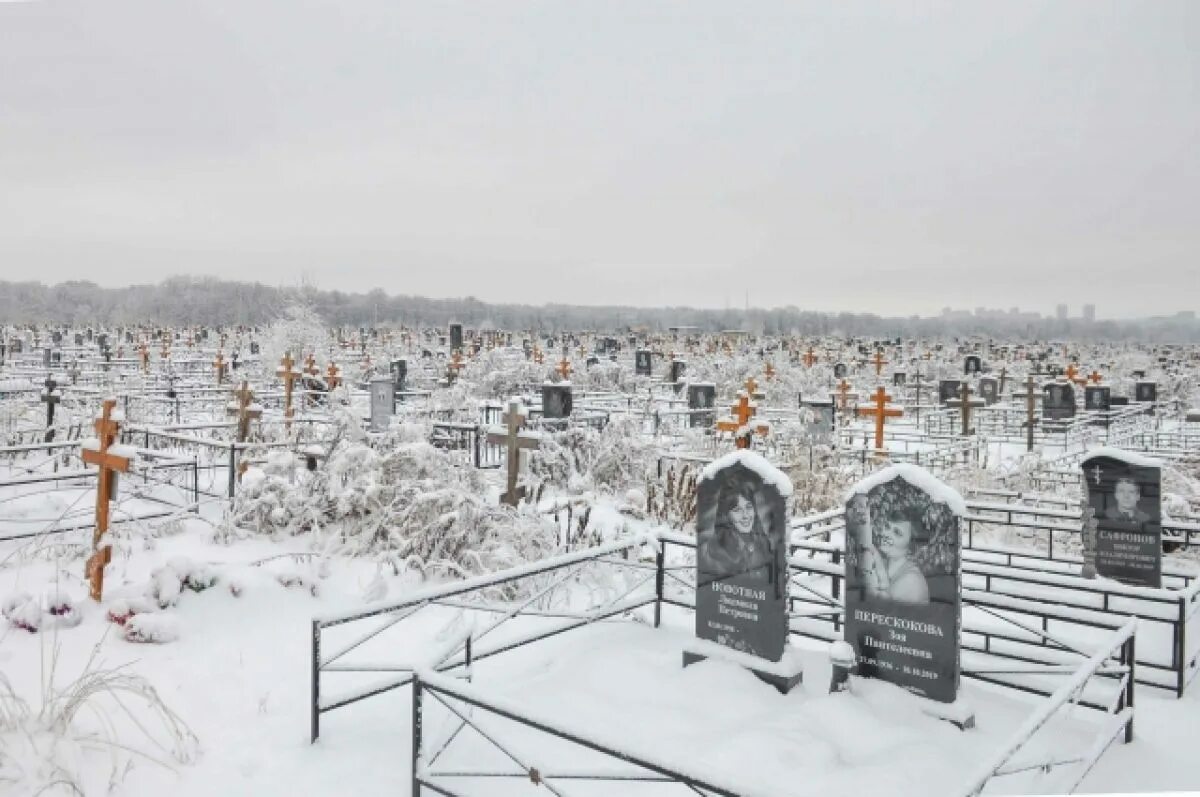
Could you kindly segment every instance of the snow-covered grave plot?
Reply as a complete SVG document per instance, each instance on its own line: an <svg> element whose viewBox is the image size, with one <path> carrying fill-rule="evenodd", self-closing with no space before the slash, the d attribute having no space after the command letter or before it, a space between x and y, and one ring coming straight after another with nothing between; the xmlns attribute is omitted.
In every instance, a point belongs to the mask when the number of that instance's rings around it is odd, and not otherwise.
<svg viewBox="0 0 1200 797"><path fill-rule="evenodd" d="M23 793L338 794L412 791L414 742L423 793L695 794L654 778L694 781L701 793L784 794L888 788L900 794L1067 790L1195 788L1199 782L1178 749L1197 738L1196 542L1200 542L1199 429L1185 411L1200 404L1186 359L1137 345L1060 347L725 334L510 333L440 328L327 329L310 311L295 310L264 329L4 329L0 386L0 789ZM915 463L966 496L961 555L963 642L961 696L976 721L969 731L929 715L928 703L884 682L853 675L849 691L831 693L830 641L843 638L845 490L889 463ZM733 651L682 667L681 653L703 648L694 631L698 481L737 444L762 454L790 480L788 644L803 667L803 681L785 696L746 671ZM1103 445L1161 461L1162 587L1087 578L1081 463ZM121 426L112 451L131 462L109 490L109 532L97 541L96 416L108 396ZM89 601L84 565L110 543L100 602ZM985 404L939 401L939 381L952 381ZM1135 680L1134 739L1125 742L1128 697L1118 684ZM1107 410L1089 395L1099 369L1110 395ZM515 398L520 408L515 436L505 420ZM419 694L420 740L414 734L413 693Z"/></svg>

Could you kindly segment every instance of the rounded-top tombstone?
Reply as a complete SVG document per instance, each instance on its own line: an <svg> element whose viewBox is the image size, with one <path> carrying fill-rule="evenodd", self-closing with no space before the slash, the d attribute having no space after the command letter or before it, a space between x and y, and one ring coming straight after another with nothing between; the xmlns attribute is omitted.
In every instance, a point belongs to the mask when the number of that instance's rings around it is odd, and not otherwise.
<svg viewBox="0 0 1200 797"><path fill-rule="evenodd" d="M956 701L960 674L961 581L960 562L960 519L967 509L961 496L922 468L908 463L886 467L851 489L846 505L845 640L855 648L858 675L888 681L920 696L943 703Z"/></svg>
<svg viewBox="0 0 1200 797"><path fill-rule="evenodd" d="M753 669L758 675L785 691L801 679L799 669L785 647L788 633L787 606L787 499L793 491L789 478L756 452L737 451L718 459L703 470L697 486L697 544L696 635L701 639L766 661L796 667L787 675L775 668ZM685 651L685 665L704 656Z"/></svg>

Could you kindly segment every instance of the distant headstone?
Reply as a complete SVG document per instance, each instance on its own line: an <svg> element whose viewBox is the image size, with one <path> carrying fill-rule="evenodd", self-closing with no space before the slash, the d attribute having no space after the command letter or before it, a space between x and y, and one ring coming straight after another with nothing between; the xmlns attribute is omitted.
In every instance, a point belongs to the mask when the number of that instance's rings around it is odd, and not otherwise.
<svg viewBox="0 0 1200 797"><path fill-rule="evenodd" d="M687 387L688 410L707 410L715 407L716 385L708 383L690 383ZM715 422L715 413L692 412L689 417L689 427L711 427Z"/></svg>
<svg viewBox="0 0 1200 797"><path fill-rule="evenodd" d="M588 369L598 365L600 361L598 357L594 355L590 355L592 356L588 356L585 362L585 367Z"/></svg>
<svg viewBox="0 0 1200 797"><path fill-rule="evenodd" d="M461 324L449 324L450 350L463 350L463 328Z"/></svg>
<svg viewBox="0 0 1200 797"><path fill-rule="evenodd" d="M939 381L938 392L939 403L944 404L950 401L957 399L960 391L961 381L957 380L944 379Z"/></svg>
<svg viewBox="0 0 1200 797"><path fill-rule="evenodd" d="M793 490L789 479L755 452L739 451L715 461L703 470L697 488L697 543L696 634L700 639L772 662L783 661L788 632L787 607L787 499ZM784 683L765 677L784 691L799 680L799 671ZM684 665L704 657L685 651Z"/></svg>
<svg viewBox="0 0 1200 797"><path fill-rule="evenodd" d="M370 431L375 432L381 432L386 431L395 412L395 384L389 376L372 377L369 384L370 406Z"/></svg>
<svg viewBox="0 0 1200 797"><path fill-rule="evenodd" d="M988 406L997 402L999 398L999 384L997 379L990 377L984 377L979 380L978 394Z"/></svg>
<svg viewBox="0 0 1200 797"><path fill-rule="evenodd" d="M84 345L84 337L82 333L76 333L74 336L74 342L77 347Z"/></svg>
<svg viewBox="0 0 1200 797"><path fill-rule="evenodd" d="M408 364L406 359L400 358L391 361L389 367L396 393L404 390L406 381Z"/></svg>
<svg viewBox="0 0 1200 797"><path fill-rule="evenodd" d="M1106 386L1098 386L1090 385L1085 388L1085 409L1091 411L1098 411L1105 412L1111 409L1111 388Z"/></svg>
<svg viewBox="0 0 1200 797"><path fill-rule="evenodd" d="M565 419L571 416L573 405L573 399L571 385L567 382L552 383L547 382L542 385L541 391L542 397L542 417L548 419Z"/></svg>
<svg viewBox="0 0 1200 797"><path fill-rule="evenodd" d="M1152 403L1157 401L1157 383L1150 381L1138 381L1135 385L1135 391L1134 400L1138 402L1148 402Z"/></svg>
<svg viewBox="0 0 1200 797"><path fill-rule="evenodd" d="M670 361L669 381L675 385L681 381L686 369L686 362L682 360L677 359Z"/></svg>
<svg viewBox="0 0 1200 797"><path fill-rule="evenodd" d="M250 341L250 351L251 355L256 355L260 354L261 346L257 341Z"/></svg>
<svg viewBox="0 0 1200 797"><path fill-rule="evenodd" d="M834 400L800 400L801 407L811 410L813 414L813 418L807 426L807 434L815 441L827 443L832 440L836 416L836 406Z"/></svg>
<svg viewBox="0 0 1200 797"><path fill-rule="evenodd" d="M1055 382L1043 386L1042 415L1043 419L1052 420L1063 420L1073 418L1076 413L1076 409L1074 388L1070 383Z"/></svg>
<svg viewBox="0 0 1200 797"><path fill-rule="evenodd" d="M833 373L835 378L839 379L847 377L848 369L846 363L842 362L836 362L833 367Z"/></svg>
<svg viewBox="0 0 1200 797"><path fill-rule="evenodd" d="M1160 587L1162 567L1161 488L1161 466L1156 460L1114 449L1098 449L1083 460L1081 465L1089 499L1084 509L1085 548L1089 540L1094 540L1095 571L1100 575L1133 585Z"/></svg>
<svg viewBox="0 0 1200 797"><path fill-rule="evenodd" d="M964 374L969 375L975 375L981 372L981 358L977 355L968 355L964 361Z"/></svg>
<svg viewBox="0 0 1200 797"><path fill-rule="evenodd" d="M855 648L858 674L887 681L932 700L947 703L956 701L960 674L961 583L959 518L965 513L965 504L959 494L919 467L903 463L882 470L855 486L846 504L846 555L845 640Z"/></svg>
<svg viewBox="0 0 1200 797"><path fill-rule="evenodd" d="M644 376L648 377L652 375L652 353L648 350L637 350L635 353L635 374L639 376Z"/></svg>
<svg viewBox="0 0 1200 797"><path fill-rule="evenodd" d="M893 386L902 386L906 385L907 377L906 372L902 371L894 371L892 376Z"/></svg>

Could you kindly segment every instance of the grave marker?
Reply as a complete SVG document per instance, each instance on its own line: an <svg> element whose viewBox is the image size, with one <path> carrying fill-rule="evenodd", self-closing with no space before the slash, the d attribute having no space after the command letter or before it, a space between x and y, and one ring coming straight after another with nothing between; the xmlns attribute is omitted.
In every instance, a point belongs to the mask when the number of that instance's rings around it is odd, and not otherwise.
<svg viewBox="0 0 1200 797"><path fill-rule="evenodd" d="M855 408L855 414L861 416L873 416L875 420L875 443L874 447L877 452L884 452L884 426L887 417L901 417L903 413L902 409L886 406L892 399L883 387L879 385L872 397L875 405L859 406Z"/></svg>
<svg viewBox="0 0 1200 797"><path fill-rule="evenodd" d="M507 483L506 490L500 497L501 502L515 507L525 494L525 488L517 485L520 466L520 450L525 449L530 450L539 448L539 438L533 434L522 430L528 414L520 400L514 397L509 402L507 410L501 417L505 427L504 431L488 431L486 439L489 444L505 446L507 451Z"/></svg>
<svg viewBox="0 0 1200 797"><path fill-rule="evenodd" d="M369 383L370 405L370 432L382 432L386 431L395 412L395 386L390 377L373 377Z"/></svg>
<svg viewBox="0 0 1200 797"><path fill-rule="evenodd" d="M86 441L82 447L82 458L84 463L98 466L98 475L95 510L95 524L93 538L93 552L85 566L85 576L89 583L89 593L92 600L100 602L103 591L104 569L111 560L111 543L104 539L109 527L109 503L116 495L116 473L129 472L133 450L116 444L119 427L118 421L111 416L116 404L116 399L110 398L103 401L101 417L95 419L94 426L97 436L94 441Z"/></svg>
<svg viewBox="0 0 1200 797"><path fill-rule="evenodd" d="M845 641L855 648L858 675L888 681L918 695L943 703L956 702L960 675L961 580L960 571L960 519L967 510L959 494L916 465L900 464L887 467L856 485L846 502L846 548Z"/></svg>
<svg viewBox="0 0 1200 797"><path fill-rule="evenodd" d="M1094 540L1095 569L1098 574L1127 584L1159 588L1162 584L1161 465L1157 460L1115 449L1101 448L1092 451L1080 464L1087 489L1087 502L1084 515L1085 541Z"/></svg>
<svg viewBox="0 0 1200 797"><path fill-rule="evenodd" d="M697 537L696 636L705 643L683 651L684 667L709 656L720 657L723 648L753 657L746 666L759 677L785 693L803 679L798 658L787 645L787 498L792 494L791 480L754 452L738 451L709 464L702 472L697 487ZM753 659L763 660L757 667Z"/></svg>

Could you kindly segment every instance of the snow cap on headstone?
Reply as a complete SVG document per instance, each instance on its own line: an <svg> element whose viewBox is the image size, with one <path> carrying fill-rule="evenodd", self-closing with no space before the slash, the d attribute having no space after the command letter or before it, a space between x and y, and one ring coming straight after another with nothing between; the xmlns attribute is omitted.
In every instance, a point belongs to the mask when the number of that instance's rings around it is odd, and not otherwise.
<svg viewBox="0 0 1200 797"><path fill-rule="evenodd" d="M849 490L846 496L847 501L855 495L866 494L875 487L899 477L909 484L929 494L934 502L946 504L956 515L965 515L967 511L965 500L958 491L942 482L925 469L910 463L897 463L884 468L860 481Z"/></svg>
<svg viewBox="0 0 1200 797"><path fill-rule="evenodd" d="M1120 461L1137 467L1162 468L1162 461L1142 454L1112 447L1097 447L1087 451L1083 458L1084 461L1099 457L1105 457Z"/></svg>
<svg viewBox="0 0 1200 797"><path fill-rule="evenodd" d="M700 481L715 478L718 473L733 465L739 464L756 474L764 484L770 484L785 498L793 494L793 484L786 474L769 463L760 453L746 450L736 450L717 459L705 466L700 476Z"/></svg>

